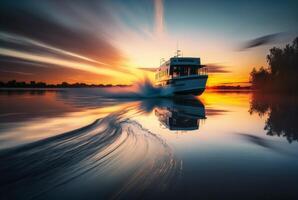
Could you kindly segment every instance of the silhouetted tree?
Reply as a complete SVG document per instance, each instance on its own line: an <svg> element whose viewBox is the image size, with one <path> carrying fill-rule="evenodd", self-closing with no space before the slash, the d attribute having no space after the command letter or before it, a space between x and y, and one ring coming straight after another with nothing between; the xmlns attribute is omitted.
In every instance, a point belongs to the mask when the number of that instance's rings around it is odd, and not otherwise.
<svg viewBox="0 0 298 200"><path fill-rule="evenodd" d="M16 80L10 80L12 81L8 81L7 85L9 86L7 87L16 87Z"/></svg>
<svg viewBox="0 0 298 200"><path fill-rule="evenodd" d="M269 65L268 69L261 67L258 71L254 68L250 74L250 79L253 88L264 90L279 91L294 93L298 92L297 88L298 82L297 73L298 75L298 36L291 45L289 44L283 49L275 47L269 50L269 54L267 56L267 61Z"/></svg>
<svg viewBox="0 0 298 200"><path fill-rule="evenodd" d="M61 86L64 87L68 87L70 85L66 82L62 82Z"/></svg>
<svg viewBox="0 0 298 200"><path fill-rule="evenodd" d="M253 68L252 72L250 74L250 82L252 83L252 87L255 89L263 88L267 88L268 81L270 81L270 74L269 70L262 67L258 70L255 69L257 68Z"/></svg>
<svg viewBox="0 0 298 200"><path fill-rule="evenodd" d="M30 81L30 86L32 87L36 87L36 85L35 81Z"/></svg>
<svg viewBox="0 0 298 200"><path fill-rule="evenodd" d="M42 82L37 82L36 85L37 87L42 88L46 87L47 86L46 83Z"/></svg>

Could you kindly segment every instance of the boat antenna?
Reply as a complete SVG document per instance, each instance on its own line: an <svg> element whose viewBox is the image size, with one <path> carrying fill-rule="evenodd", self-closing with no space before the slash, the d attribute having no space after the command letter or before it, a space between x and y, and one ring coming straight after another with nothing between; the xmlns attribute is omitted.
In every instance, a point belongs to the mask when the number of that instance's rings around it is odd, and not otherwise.
<svg viewBox="0 0 298 200"><path fill-rule="evenodd" d="M162 65L165 61L164 57L163 59L162 57L160 60L160 65Z"/></svg>
<svg viewBox="0 0 298 200"><path fill-rule="evenodd" d="M181 50L179 50L179 44L177 40L176 47L175 57L177 57L181 56Z"/></svg>

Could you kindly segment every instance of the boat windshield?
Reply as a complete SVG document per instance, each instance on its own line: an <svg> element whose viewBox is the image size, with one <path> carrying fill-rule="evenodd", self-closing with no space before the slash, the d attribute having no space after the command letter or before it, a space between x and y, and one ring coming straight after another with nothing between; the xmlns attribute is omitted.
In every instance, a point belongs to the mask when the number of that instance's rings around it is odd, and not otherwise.
<svg viewBox="0 0 298 200"><path fill-rule="evenodd" d="M195 66L196 65L192 66L171 66L170 75L172 75L174 77L184 76L195 75L199 74L199 66Z"/></svg>

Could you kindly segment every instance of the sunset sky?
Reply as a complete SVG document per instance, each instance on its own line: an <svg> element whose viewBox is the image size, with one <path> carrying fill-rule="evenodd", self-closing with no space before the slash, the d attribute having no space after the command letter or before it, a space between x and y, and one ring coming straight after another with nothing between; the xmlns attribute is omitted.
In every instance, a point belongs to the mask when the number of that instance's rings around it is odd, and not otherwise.
<svg viewBox="0 0 298 200"><path fill-rule="evenodd" d="M282 46L291 42L298 33L298 1L254 1L215 1L211 0L207 1L153 0L116 0L88 1L32 0L22 1L0 0L0 81L7 81L13 79L20 81L43 81L49 83L58 83L65 81L72 83L76 82L95 83L130 84L143 77L145 73L151 77L150 72L137 68L157 68L161 58L169 59L174 53L177 47L182 50L184 56L200 57L203 64L210 65L210 78L208 82L208 86L229 83L247 82L249 73L253 67L267 66L266 57L269 49L274 46ZM276 40L251 48L243 48L249 41L271 34L277 34Z"/></svg>

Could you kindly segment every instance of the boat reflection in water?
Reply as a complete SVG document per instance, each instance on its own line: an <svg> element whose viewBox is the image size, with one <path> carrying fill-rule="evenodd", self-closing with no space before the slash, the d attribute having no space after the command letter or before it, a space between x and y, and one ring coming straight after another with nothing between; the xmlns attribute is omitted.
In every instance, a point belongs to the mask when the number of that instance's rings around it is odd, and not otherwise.
<svg viewBox="0 0 298 200"><path fill-rule="evenodd" d="M230 93L206 92L203 97L205 106L197 99L135 98L107 98L105 91L94 88L66 89L54 91L0 91L0 199L116 199L267 199L297 199L298 171L298 150L297 97L283 96L266 96L262 94L237 92ZM199 127L205 134L197 134Z"/></svg>
<svg viewBox="0 0 298 200"><path fill-rule="evenodd" d="M195 130L199 129L200 121L206 119L205 114L205 108L202 102L197 99L176 99L172 100L164 100L160 102L160 104L155 107L154 112L156 116L163 126L164 126L170 130L176 131L185 130Z"/></svg>

